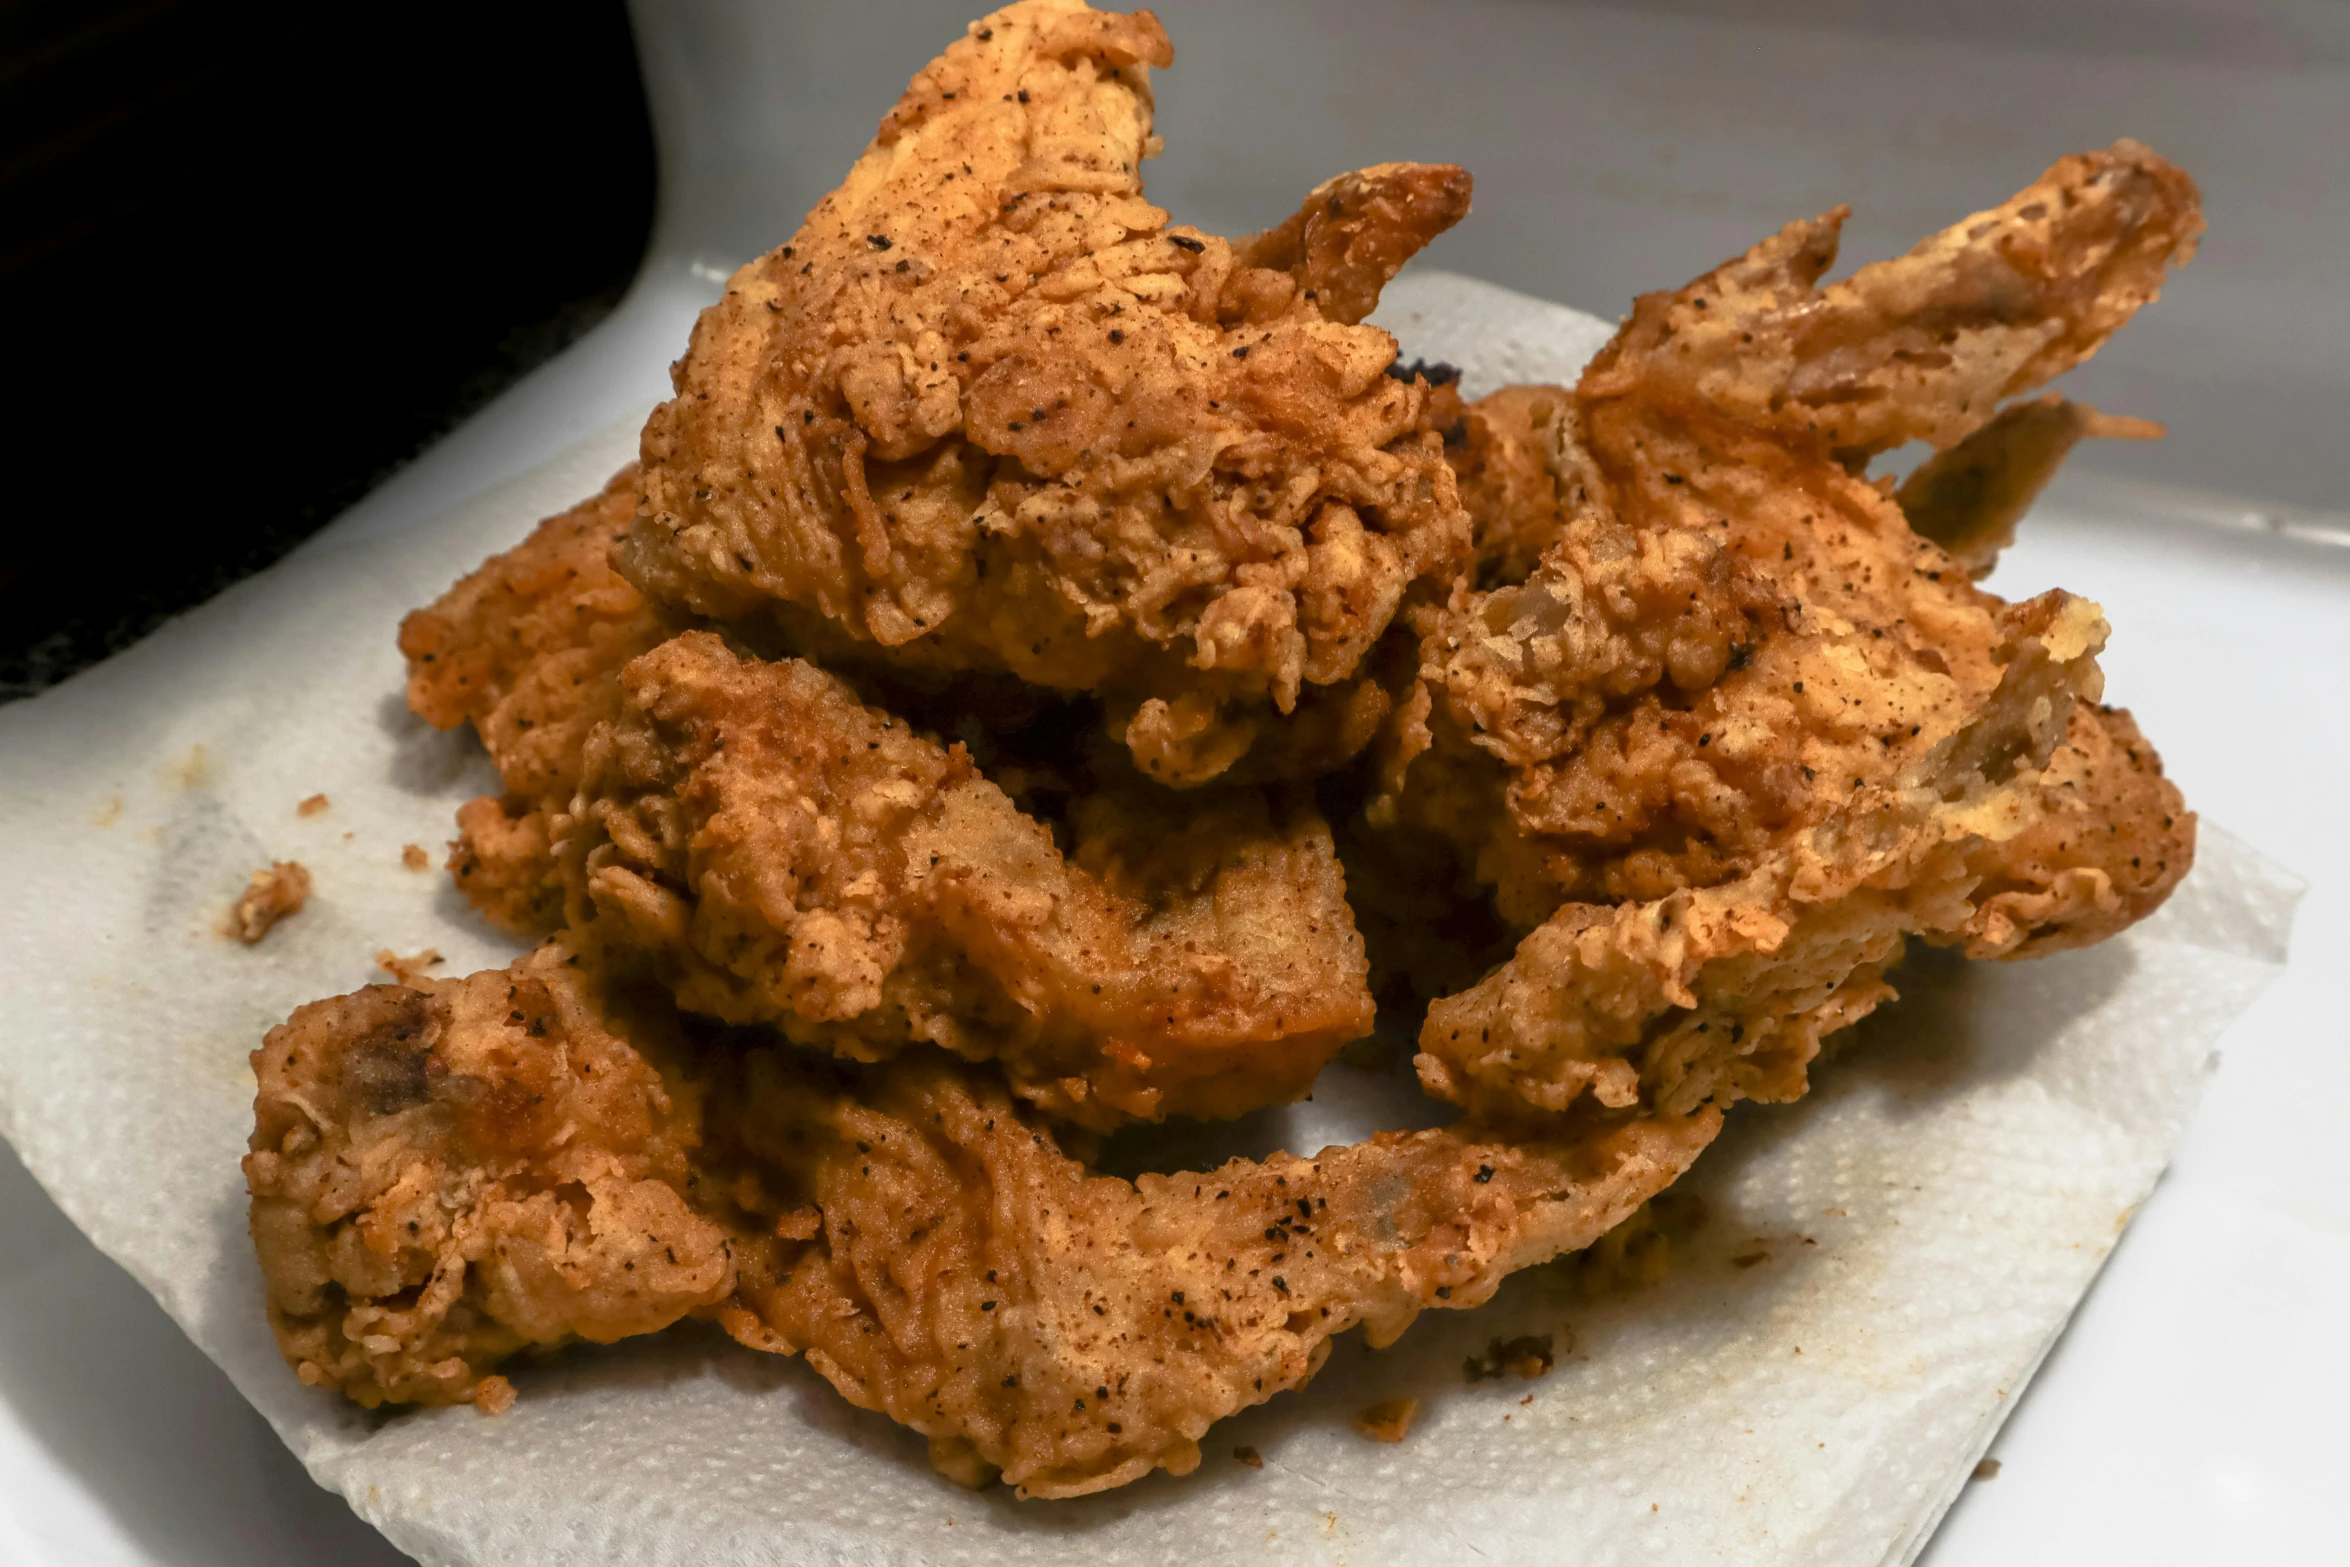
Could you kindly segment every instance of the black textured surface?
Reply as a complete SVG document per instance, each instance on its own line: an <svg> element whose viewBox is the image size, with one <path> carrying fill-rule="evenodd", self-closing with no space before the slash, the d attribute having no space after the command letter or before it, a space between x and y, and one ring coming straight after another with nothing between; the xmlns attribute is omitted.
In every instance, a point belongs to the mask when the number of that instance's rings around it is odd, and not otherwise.
<svg viewBox="0 0 2350 1567"><path fill-rule="evenodd" d="M621 0L436 0L369 8L246 0L0 0L0 345L9 385L7 498L0 513L0 702L44 688L274 560L511 382L568 344L614 306L643 254L653 213L650 129Z"/></svg>

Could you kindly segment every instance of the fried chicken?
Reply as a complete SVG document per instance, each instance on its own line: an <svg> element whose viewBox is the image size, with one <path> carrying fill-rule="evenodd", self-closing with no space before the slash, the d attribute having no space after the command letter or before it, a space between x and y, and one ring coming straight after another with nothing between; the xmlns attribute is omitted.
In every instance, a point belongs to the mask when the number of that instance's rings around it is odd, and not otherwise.
<svg viewBox="0 0 2350 1567"><path fill-rule="evenodd" d="M611 569L607 556L635 514L638 490L634 465L616 474L597 497L542 522L522 545L493 558L402 623L398 645L409 661L408 701L412 710L439 729L472 723L500 770L505 792L462 807L450 867L462 892L493 922L520 935L542 934L556 927L561 911L560 885L552 871L552 818L569 804L588 732L616 702L619 667L671 635L675 624Z"/></svg>
<svg viewBox="0 0 2350 1567"><path fill-rule="evenodd" d="M1896 492L1896 501L1914 532L1942 547L1979 579L1990 572L2000 552L2012 543L2018 522L2072 449L2082 438L2155 439L2164 431L2151 421L2103 415L2093 408L2050 394L2013 404L1959 442L1939 452L1915 469Z"/></svg>
<svg viewBox="0 0 2350 1567"><path fill-rule="evenodd" d="M2153 293L2165 262L2188 252L2201 225L2185 176L2127 142L2108 153L2066 159L2010 204L1822 291L1840 213L1789 229L1675 294L1649 296L1584 375L1556 451L1567 514L1557 540L1525 583L1473 596L1427 639L1425 671L1436 696L1402 785L1374 807L1406 829L1448 835L1517 928L1539 928L1502 972L1429 1015L1422 1075L1433 1091L1475 1103L1489 1093L1559 1109L1590 1088L1608 1104L1797 1092L1819 1030L1849 1022L1888 993L1878 976L1908 933L1957 934L1996 948L2003 916L1967 902L1973 878L2000 879L1999 844L2018 839L2014 907L2118 929L2118 910L2150 908L2186 868L2185 838L2174 833L2164 876L2068 902L2047 883L2057 858L2094 848L2035 849L2024 816L2069 819L2035 792L2076 697L2100 694L2091 656L2105 633L2092 608L2055 599L2012 608L1969 584L1963 565L1915 533L1888 494L1853 471L1875 451L1916 435L1960 442L1992 419L1997 398L2078 361ZM2075 675L2045 693L2018 776L1970 777L1949 767L2016 719L2010 691L2035 640ZM2106 803L2179 815L2108 757ZM2053 446L1985 432L1982 446L2042 455ZM1695 1001L1719 965L1720 1016Z"/></svg>
<svg viewBox="0 0 2350 1567"><path fill-rule="evenodd" d="M972 1481L997 1470L1026 1496L1075 1496L1198 1464L1200 1439L1214 1421L1308 1380L1336 1335L1361 1322L1372 1345L1390 1344L1422 1310L1482 1303L1509 1272L1588 1245L1674 1179L1715 1135L1719 1113L1573 1126L1519 1141L1467 1123L1440 1131L1380 1134L1364 1144L1129 1181L1089 1174L985 1078L932 1058L829 1094L809 1091L807 1069L771 1052L750 1059L743 1123L752 1163L779 1176L780 1226L815 1236L805 1250L776 1245L770 1262L746 1248L740 1297L757 1326L729 1312L720 1319L755 1347L798 1348L847 1398L930 1435L935 1463Z"/></svg>
<svg viewBox="0 0 2350 1567"><path fill-rule="evenodd" d="M616 1023L559 947L543 948L505 971L371 988L302 1007L255 1051L256 1125L244 1164L272 1328L304 1383L338 1390L361 1403L478 1401L493 1409L512 1395L491 1368L524 1346L612 1340L656 1330L729 1294L736 1280L731 1240L689 1206L699 1110L697 1089L656 1067L611 1031ZM655 1011L637 1011L627 1027L639 1039L674 1031Z"/></svg>
<svg viewBox="0 0 2350 1567"><path fill-rule="evenodd" d="M798 650L844 672L859 659L934 671L1007 672L1034 686L1100 695L1111 727L1150 777L1187 786L1227 773L1311 693L1343 715L1364 656L1408 602L1440 602L1468 562L1468 528L1418 381L1390 377L1394 340L1359 320L1397 266L1468 210L1469 177L1451 166L1383 165L1324 184L1280 227L1237 244L1175 225L1143 199L1140 162L1157 151L1146 68L1172 59L1155 17L1094 12L1075 0L1024 0L983 20L915 78L861 160L786 245L741 269L702 319L642 442L646 511L619 555L620 569L656 600L728 622L769 621ZM1325 718L1291 765L1324 766L1330 738L1365 740L1376 726Z"/></svg>
<svg viewBox="0 0 2350 1567"><path fill-rule="evenodd" d="M1327 1057L1372 1025L1365 964L1327 828L1308 804L1230 788L1185 796L1103 789L1072 807L1069 852L974 768L966 752L921 737L809 663L744 661L710 633L687 633L629 664L615 720L592 739L564 852L571 926L599 948L649 963L686 1009L732 1022L772 1024L796 1040L869 1061L927 1042L970 1060L996 1059L1023 1098L1100 1128L1165 1114L1230 1115L1303 1094Z"/></svg>
<svg viewBox="0 0 2350 1567"><path fill-rule="evenodd" d="M281 1346L306 1379L369 1402L502 1402L512 1394L492 1368L522 1346L652 1331L690 1311L713 1317L752 1348L805 1355L847 1397L928 1435L939 1466L972 1483L997 1472L1029 1496L1071 1496L1194 1465L1212 1422L1306 1381L1348 1327L1389 1344L1424 1310L1480 1304L1509 1272L1588 1245L1674 1179L1718 1131L1719 1114L1578 1123L1518 1142L1467 1125L1131 1182L1090 1174L990 1076L933 1054L878 1069L838 1066L731 1037L691 1041L657 1014L605 996L556 943L501 972L369 990L304 1008L257 1053L259 1123L247 1165L256 1235Z"/></svg>
<svg viewBox="0 0 2350 1567"><path fill-rule="evenodd" d="M1773 1101L1800 1097L1822 1036L1854 1023L1894 993L1883 977L1911 935L2005 928L2025 906L1988 910L2005 846L2037 822L2043 766L2067 732L2076 697L2094 698L2105 627L2094 606L2055 592L2006 611L2005 674L1976 717L1888 782L1858 781L1849 798L1737 879L1614 904L1567 903L1527 937L1508 962L1467 992L1432 1003L1421 1034L1420 1079L1432 1094L1502 1114L1514 1106L1564 1112L1587 1094L1609 1108L1651 1106L1669 1113L1745 1098Z"/></svg>
<svg viewBox="0 0 2350 1567"><path fill-rule="evenodd" d="M1157 151L1147 71L1172 59L1155 17L1028 0L987 17L915 78L843 185L704 313L632 468L402 625L415 712L481 732L505 790L465 807L452 867L474 903L511 930L563 933L505 971L376 987L302 1008L263 1042L247 1181L273 1331L302 1379L366 1403L510 1403L507 1356L712 1318L745 1346L805 1358L849 1400L923 1433L945 1473L1053 1498L1193 1469L1213 1422L1308 1380L1348 1328L1387 1345L1424 1310L1482 1303L1510 1271L1568 1253L1657 1256L1640 1215L1712 1141L1731 1102L1802 1094L1821 1041L1892 996L1886 975L1912 937L2010 959L2100 940L2154 909L2192 863L2194 822L2125 711L2101 706L2102 613L2062 591L2012 605L1976 586L2036 491L2081 436L2150 433L2057 398L2000 406L2088 356L2191 254L2201 223L2191 183L2134 142L2062 161L2008 204L1824 289L1843 209L1789 228L1682 290L1648 296L1575 388L1510 386L1474 404L1364 321L1398 267L1468 211L1470 179L1449 165L1385 164L1325 183L1276 228L1233 242L1177 226L1143 199L1140 162ZM1128 1181L1091 1167L1101 1132L1164 1115L1229 1116L1304 1094L1333 1052L1371 1030L1373 985L1393 1004L1435 995L1419 1034L1421 1084L1466 1112L1450 1127ZM1897 493L1867 463L1912 438L1939 448Z"/></svg>

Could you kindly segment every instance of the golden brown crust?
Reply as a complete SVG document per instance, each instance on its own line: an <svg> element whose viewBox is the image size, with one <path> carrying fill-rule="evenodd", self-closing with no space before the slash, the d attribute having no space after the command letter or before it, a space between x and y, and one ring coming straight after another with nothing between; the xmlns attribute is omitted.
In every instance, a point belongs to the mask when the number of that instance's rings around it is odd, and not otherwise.
<svg viewBox="0 0 2350 1567"><path fill-rule="evenodd" d="M2071 369L2157 296L2167 266L2186 264L2204 227L2196 186L2183 172L2134 141L2124 140L2103 151L2068 155L2008 202L1923 241L1905 256L1872 265L1823 290L1816 283L1833 263L1845 207L1795 224L1679 292L1642 296L1627 327L1585 374L1585 396L1637 396L1658 408L1689 415L1699 409L1849 458L1862 458L1919 438L1945 449L1990 419L2004 400Z"/></svg>
<svg viewBox="0 0 2350 1567"><path fill-rule="evenodd" d="M2197 822L2127 710L2084 704L2075 708L2067 738L2034 781L2022 828L1977 858L1985 878L1972 895L1977 910L1964 927L1964 951L1971 958L2027 958L2093 944L2126 928L2158 908L2193 866Z"/></svg>
<svg viewBox="0 0 2350 1567"><path fill-rule="evenodd" d="M1857 1021L1894 992L1881 978L1912 934L1958 935L1982 914L1986 869L2041 811L2041 769L2062 739L2077 695L2094 690L2104 627L2093 606L2053 593L2010 610L2002 680L1972 720L1886 782L1866 782L1816 824L1781 841L1754 870L1727 884L1681 888L1653 900L1566 904L1521 943L1511 960L1470 990L1433 1004L1421 1034L1420 1078L1432 1094L1503 1113L1513 1104L1556 1114L1589 1095L1604 1106L1683 1112L1699 1103L1799 1097L1822 1036Z"/></svg>
<svg viewBox="0 0 2350 1567"><path fill-rule="evenodd" d="M563 855L573 928L624 953L650 960L687 1009L730 1021L773 1024L795 1039L869 1061L926 1041L969 1059L996 1059L1025 1098L1099 1127L1166 1114L1229 1115L1303 1094L1323 1061L1372 1024L1365 965L1327 829L1310 807L1239 789L1176 797L1104 790L1079 800L1070 817L1071 853L974 769L966 752L924 739L808 663L742 661L709 633L687 633L628 665L616 721L594 741Z"/></svg>
<svg viewBox="0 0 2350 1567"><path fill-rule="evenodd" d="M521 1347L585 1339L603 1343L658 1329L733 1288L732 1243L688 1206L688 1154L697 1139L698 1103L690 1087L664 1078L612 1029L561 948L547 947L507 971L370 988L301 1008L255 1051L256 1125L245 1162L253 1237L268 1285L271 1327L300 1378L365 1404L510 1398L490 1368Z"/></svg>
<svg viewBox="0 0 2350 1567"><path fill-rule="evenodd" d="M411 613L402 624L398 645L409 662L410 709L440 729L472 724L501 772L505 793L473 801L459 815L460 834L448 862L461 890L494 923L522 935L551 931L562 906L551 860L551 816L568 806L588 733L612 709L619 667L668 636L675 627L609 566L610 549L626 532L637 506L637 473L633 464L616 474L599 495L541 523L522 544L485 562L430 606Z"/></svg>
<svg viewBox="0 0 2350 1567"><path fill-rule="evenodd" d="M1790 230L1674 294L1650 296L1580 381L1557 454L1565 525L1525 584L1474 595L1439 617L1424 646L1433 700L1416 727L1399 727L1400 783L1374 810L1401 830L1449 834L1526 939L1509 963L1468 992L1432 1006L1422 1037L1423 1083L1466 1104L1563 1110L1590 1094L1609 1106L1795 1095L1823 1031L1850 1023L1891 993L1880 977L1909 934L1968 941L1979 949L2110 933L2156 904L2171 883L2142 868L2122 892L2109 867L2070 863L2084 835L2064 802L2098 788L2116 836L2155 793L2126 763L2074 746L2059 765L2088 770L2074 787L2042 776L2075 705L2102 692L2093 658L2106 632L2093 606L2058 595L2012 607L1972 586L1961 563L1915 533L1887 493L1847 465L1911 435L1954 441L1989 419L1998 398L2079 361L2146 299L2200 228L2191 184L2146 150L2129 146L2064 161L2010 203L1821 292L1838 216ZM2043 421L2025 415L1976 446L2045 475ZM1543 496L1507 494L1545 524ZM2184 862L2169 842L2140 862Z"/></svg>
<svg viewBox="0 0 2350 1567"><path fill-rule="evenodd" d="M1229 242L1176 227L1141 197L1140 161L1155 150L1146 67L1171 57L1155 19L1087 12L1071 0L1027 0L989 17L917 76L864 157L786 246L742 269L708 312L643 438L646 510L621 565L654 598L722 619L773 618L820 656L828 639L886 651L894 664L948 671L1007 671L1034 685L1103 695L1113 728L1152 777L1187 785L1224 773L1310 688L1343 685L1411 591L1441 594L1467 561L1467 531L1437 439L1419 428L1424 388L1383 375L1395 352L1386 332L1333 319L1312 285L1327 281L1340 316L1466 201L1460 171L1391 165L1323 188L1343 216L1260 242L1281 268L1244 265Z"/></svg>
<svg viewBox="0 0 2350 1567"><path fill-rule="evenodd" d="M929 1435L940 1466L975 1481L997 1473L1032 1496L1071 1496L1197 1465L1199 1439L1216 1420L1305 1382L1348 1327L1388 1344L1423 1310L1480 1304L1509 1272L1588 1245L1674 1179L1718 1131L1719 1114L1558 1127L1549 1136L1504 1140L1470 1125L1130 1182L1090 1174L988 1076L932 1054L878 1070L833 1068L786 1050L689 1043L645 1011L611 1006L553 944L507 971L363 992L303 1008L259 1052L252 1219L282 1347L306 1380L373 1402L503 1401L512 1394L492 1368L522 1346L652 1331L690 1310L711 1316L754 1349L800 1353L849 1398Z"/></svg>

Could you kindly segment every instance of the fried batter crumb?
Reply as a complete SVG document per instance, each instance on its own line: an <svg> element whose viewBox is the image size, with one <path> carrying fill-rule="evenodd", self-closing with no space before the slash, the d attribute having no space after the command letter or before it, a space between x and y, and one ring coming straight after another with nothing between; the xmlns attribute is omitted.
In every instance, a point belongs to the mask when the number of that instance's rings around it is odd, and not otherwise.
<svg viewBox="0 0 2350 1567"><path fill-rule="evenodd" d="M1233 1448L1233 1458L1247 1467L1261 1470L1264 1466L1264 1461L1260 1453L1253 1446L1241 1445Z"/></svg>
<svg viewBox="0 0 2350 1567"><path fill-rule="evenodd" d="M1371 1440L1384 1443L1397 1443L1405 1438L1419 1411L1419 1400L1407 1397L1382 1401L1365 1409L1354 1419L1354 1428L1360 1434Z"/></svg>
<svg viewBox="0 0 2350 1567"><path fill-rule="evenodd" d="M296 809L298 817L309 818L323 813L330 808L329 798L324 792L307 797L298 803Z"/></svg>
<svg viewBox="0 0 2350 1567"><path fill-rule="evenodd" d="M1470 1383L1499 1378L1506 1372L1530 1381L1546 1374L1555 1366L1554 1335L1523 1335L1509 1340L1494 1338L1484 1354L1467 1357L1463 1364L1465 1380Z"/></svg>
<svg viewBox="0 0 2350 1567"><path fill-rule="evenodd" d="M402 864L410 871L422 872L428 870L431 864L430 856L421 846L411 843L402 846Z"/></svg>
<svg viewBox="0 0 2350 1567"><path fill-rule="evenodd" d="M509 1380L497 1374L483 1378L472 1393L472 1401L479 1412L487 1416L497 1416L506 1413L516 1401L516 1392Z"/></svg>
<svg viewBox="0 0 2350 1567"><path fill-rule="evenodd" d="M441 963L443 959L437 949L428 947L404 958L389 949L378 950L374 960L378 969L393 976L397 983L414 989L429 969Z"/></svg>
<svg viewBox="0 0 2350 1567"><path fill-rule="evenodd" d="M1971 1478L1977 1480L1990 1480L1997 1477L2002 1467L2001 1460L1987 1457L1978 1462L1972 1472Z"/></svg>
<svg viewBox="0 0 2350 1567"><path fill-rule="evenodd" d="M278 922L300 911L309 896L312 882L306 867L296 861L281 861L251 873L248 886L231 909L228 933L246 945L258 944Z"/></svg>

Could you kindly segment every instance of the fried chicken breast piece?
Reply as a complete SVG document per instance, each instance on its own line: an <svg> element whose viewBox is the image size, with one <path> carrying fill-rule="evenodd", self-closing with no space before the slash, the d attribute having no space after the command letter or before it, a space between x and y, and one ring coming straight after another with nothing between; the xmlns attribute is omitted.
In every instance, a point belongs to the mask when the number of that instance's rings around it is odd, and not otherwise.
<svg viewBox="0 0 2350 1567"><path fill-rule="evenodd" d="M1651 1107L1668 1113L1745 1098L1776 1102L1801 1096L1822 1036L1858 1021L1894 993L1883 977L1913 934L1992 942L2024 927L2018 915L2059 924L2066 900L2054 841L2030 855L2015 852L2032 835L2050 838L2044 768L2071 725L2076 699L2095 699L2105 626L2094 605L2055 592L2010 609L2002 679L1977 716L1887 782L1860 781L1848 799L1733 882L1679 888L1654 900L1565 904L1522 942L1506 964L1468 991L1432 1004L1420 1037L1419 1076L1430 1093L1488 1111L1568 1111L1587 1095L1610 1108ZM2103 935L2123 923L2117 896L2098 911ZM2008 890L2009 859L2038 868ZM2072 898L2089 905L2097 894L2084 884Z"/></svg>
<svg viewBox="0 0 2350 1567"><path fill-rule="evenodd" d="M650 965L686 1009L730 1022L772 1024L794 1040L871 1061L926 1042L969 1060L995 1059L1025 1099L1096 1128L1168 1114L1230 1115L1303 1094L1328 1056L1372 1026L1366 967L1327 828L1308 803L1235 788L1178 796L1145 785L1088 793L1071 807L1069 851L974 768L966 751L927 740L809 663L744 661L708 632L670 640L625 668L616 719L593 738L563 850L571 926L601 952Z"/></svg>
<svg viewBox="0 0 2350 1567"><path fill-rule="evenodd" d="M1648 296L1579 383L1559 456L1572 477L1563 531L1524 584L1473 596L1427 639L1425 747L1385 806L1404 824L1450 834L1513 926L1535 927L1506 966L1429 1013L1419 1065L1430 1091L1473 1105L1566 1109L1588 1092L1609 1106L1796 1094L1821 1032L1850 1023L1890 993L1880 977L1909 934L2026 946L2007 909L2030 910L2041 949L2117 929L2163 895L2141 864L2125 897L2107 867L2059 862L2100 854L2059 778L2042 778L2080 700L2101 694L2093 658L2106 633L2094 607L2060 594L2012 607L1972 586L1961 563L1914 532L1888 492L1853 471L1870 454L1912 435L1957 441L1992 417L1997 398L2084 357L2142 301L2200 228L2190 183L2142 147L2063 160L2017 200L1822 292L1838 215L1792 228L1675 294ZM2067 765L2095 766L2111 809L2173 816L2128 765L2075 746ZM2186 839L2164 828L2159 863L2184 866ZM2004 759L1988 774L1963 761L1981 753Z"/></svg>
<svg viewBox="0 0 2350 1567"><path fill-rule="evenodd" d="M2000 679L2001 601L1971 586L1960 563L1916 534L1889 496L1846 464L1909 434L1962 432L1991 417L1983 366L2000 364L1999 391L2083 357L2153 291L2165 258L2185 255L2200 228L2191 183L2144 149L2126 143L2112 152L2065 159L2014 201L1823 291L1838 215L1789 230L1671 295L1649 295L1580 382L1557 454L1567 523L1531 577L1448 610L1423 647L1434 699L1400 789L1375 805L1403 823L1452 836L1519 928L1532 928L1562 902L1640 901L1749 874L1788 834L1809 829L1864 783L1889 783L1973 719ZM1752 333L1752 362L1729 352Z"/></svg>
<svg viewBox="0 0 2350 1567"><path fill-rule="evenodd" d="M727 1297L736 1282L731 1240L690 1206L699 1091L616 1035L604 1003L559 947L548 946L504 971L375 987L302 1007L255 1051L256 1123L244 1164L271 1325L282 1350L305 1384L336 1389L363 1404L477 1402L494 1411L513 1396L493 1366L521 1348L646 1334ZM633 1013L625 1026L640 1039L662 1032L658 1013Z"/></svg>
<svg viewBox="0 0 2350 1567"><path fill-rule="evenodd" d="M504 793L472 800L459 811L460 835L448 864L461 890L493 923L521 935L551 931L560 919L561 891L553 870L551 817L569 805L588 731L615 705L619 667L669 636L676 625L609 567L609 550L627 531L638 504L637 470L632 464L614 476L599 495L540 523L524 543L487 561L436 601L403 620L398 643L409 664L408 702L412 710L439 729L471 723L501 771Z"/></svg>
<svg viewBox="0 0 2350 1567"><path fill-rule="evenodd" d="M1719 1131L1719 1112L1571 1125L1520 1140L1468 1122L1439 1131L1379 1134L1363 1144L1128 1181L1088 1173L986 1076L932 1057L858 1075L856 1090L823 1090L820 1068L771 1051L748 1059L740 1120L748 1162L773 1181L774 1227L812 1240L745 1247L739 1303L719 1320L755 1348L796 1349L847 1398L929 1436L934 1464L970 1484L998 1475L1028 1497L1069 1497L1124 1485L1157 1469L1188 1473L1213 1422L1309 1380L1339 1334L1361 1323L1374 1346L1392 1343L1422 1310L1482 1304L1510 1272L1589 1245L1675 1179Z"/></svg>
<svg viewBox="0 0 2350 1567"><path fill-rule="evenodd" d="M1143 771L1166 784L1199 784L1233 769L1311 693L1332 691L1339 711L1366 653L1409 601L1441 601L1468 561L1468 530L1419 381L1392 378L1393 338L1358 321L1396 266L1468 210L1469 177L1448 166L1384 165L1325 184L1279 228L1237 244L1176 225L1142 198L1141 161L1156 152L1147 71L1172 53L1151 13L1097 13L1075 0L1025 0L985 18L915 78L859 162L786 245L741 269L702 319L642 442L646 510L619 556L620 569L656 600L725 621L772 620L798 650L844 672L858 657L935 671L1007 672L1038 687L1094 693ZM1293 766L1325 766L1320 742L1281 753Z"/></svg>

